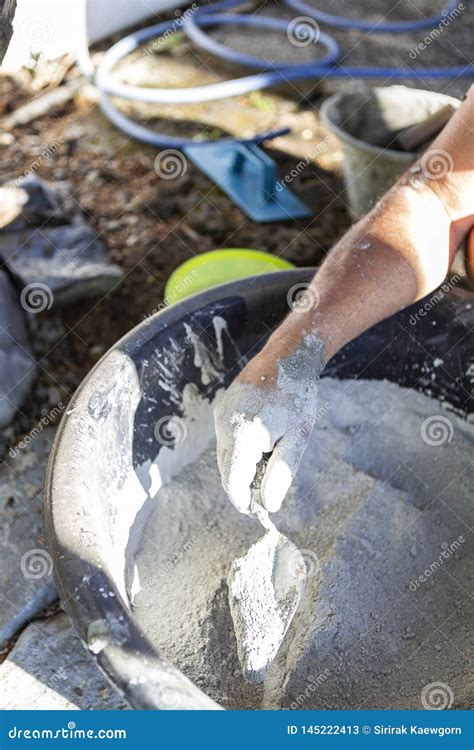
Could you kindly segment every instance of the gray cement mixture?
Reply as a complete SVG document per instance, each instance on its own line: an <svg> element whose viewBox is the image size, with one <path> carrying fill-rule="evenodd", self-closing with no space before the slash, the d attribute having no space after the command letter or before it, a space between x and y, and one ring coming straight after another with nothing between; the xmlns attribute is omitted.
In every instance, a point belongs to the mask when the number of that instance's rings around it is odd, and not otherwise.
<svg viewBox="0 0 474 750"><path fill-rule="evenodd" d="M431 683L441 683L453 708L468 708L471 691L468 662L472 621L472 556L470 540L474 426L426 396L384 381L340 381L324 377L319 390L317 422L299 472L281 510L272 516L278 527L304 554L308 578L304 594L275 660L261 685L248 684L242 675L228 599L227 579L231 563L263 535L260 523L236 511L222 490L214 448L208 448L174 480L160 489L133 562L132 603L136 618L154 645L204 691L226 708L324 708L424 708Z"/></svg>

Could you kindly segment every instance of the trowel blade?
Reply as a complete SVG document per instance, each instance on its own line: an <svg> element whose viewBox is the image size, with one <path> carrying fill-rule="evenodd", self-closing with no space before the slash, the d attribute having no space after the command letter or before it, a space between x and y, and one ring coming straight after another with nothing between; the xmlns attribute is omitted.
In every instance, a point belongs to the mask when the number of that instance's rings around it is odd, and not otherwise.
<svg viewBox="0 0 474 750"><path fill-rule="evenodd" d="M264 681L268 669L276 656L296 610L306 583L306 566L302 554L294 544L274 527L268 530L245 554L234 561L228 575L229 601L235 631L239 658L245 679L253 684Z"/></svg>

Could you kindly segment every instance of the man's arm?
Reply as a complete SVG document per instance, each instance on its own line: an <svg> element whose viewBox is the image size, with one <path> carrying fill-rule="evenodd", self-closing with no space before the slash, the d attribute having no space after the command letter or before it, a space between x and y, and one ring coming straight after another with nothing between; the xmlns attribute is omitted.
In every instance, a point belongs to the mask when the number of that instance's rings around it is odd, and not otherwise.
<svg viewBox="0 0 474 750"><path fill-rule="evenodd" d="M474 86L467 98L418 163L397 182L369 213L350 229L331 251L311 282L302 304L292 311L270 338L264 348L239 374L216 411L217 453L224 486L239 511L248 512L250 500L250 484L263 453L273 451L262 485L262 499L269 510L278 510L296 472L315 418L315 394L319 373L329 359L345 344L376 323L426 295L444 280L456 250L474 224Z"/></svg>
<svg viewBox="0 0 474 750"><path fill-rule="evenodd" d="M277 333L278 338L289 338L289 330L294 335L300 328L315 323L325 344L326 361L345 344L376 323L426 295L443 281L457 249L474 223L474 86L466 100L422 158L379 202L372 211L351 228L333 249L316 274L310 287L319 303L304 317L300 314L290 314Z"/></svg>

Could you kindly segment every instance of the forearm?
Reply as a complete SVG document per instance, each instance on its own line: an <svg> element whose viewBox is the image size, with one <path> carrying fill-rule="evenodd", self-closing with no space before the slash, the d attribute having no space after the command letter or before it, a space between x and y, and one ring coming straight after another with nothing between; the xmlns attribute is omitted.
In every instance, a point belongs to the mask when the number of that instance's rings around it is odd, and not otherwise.
<svg viewBox="0 0 474 750"><path fill-rule="evenodd" d="M307 294L307 312L301 312L301 307L289 315L277 333L277 337L288 337L289 342L303 330L315 330L324 343L326 361L332 357L342 346L379 321L426 295L443 281L449 266L449 245L451 221L436 196L430 190L416 191L411 186L398 186L388 193L375 209L355 225L333 249L313 279Z"/></svg>
<svg viewBox="0 0 474 750"><path fill-rule="evenodd" d="M314 277L307 294L307 312L301 312L303 305L289 315L275 334L271 347L281 348L286 341L289 348L307 331L316 331L325 346L325 362L345 344L376 323L426 295L442 282L448 270L456 249L464 240L474 221L474 86L466 100L447 126L433 143L419 165L410 170L382 199L369 214L352 227L333 249ZM436 162L446 174L436 173ZM427 168L432 163L432 174Z"/></svg>

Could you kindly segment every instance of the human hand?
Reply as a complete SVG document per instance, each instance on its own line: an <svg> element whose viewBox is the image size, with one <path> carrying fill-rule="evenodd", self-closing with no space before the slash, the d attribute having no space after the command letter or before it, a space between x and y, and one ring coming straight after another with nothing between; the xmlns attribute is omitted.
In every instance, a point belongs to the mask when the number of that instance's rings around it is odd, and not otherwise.
<svg viewBox="0 0 474 750"><path fill-rule="evenodd" d="M261 485L261 497L264 507L270 512L278 511L296 473L316 418L317 389L320 372L323 366L323 344L315 333L303 334L296 348L291 351L286 339L279 336L271 339L262 351L247 364L228 389L215 411L218 463L224 488L235 507L243 513L250 514L251 488L257 465L264 455L271 453Z"/></svg>

